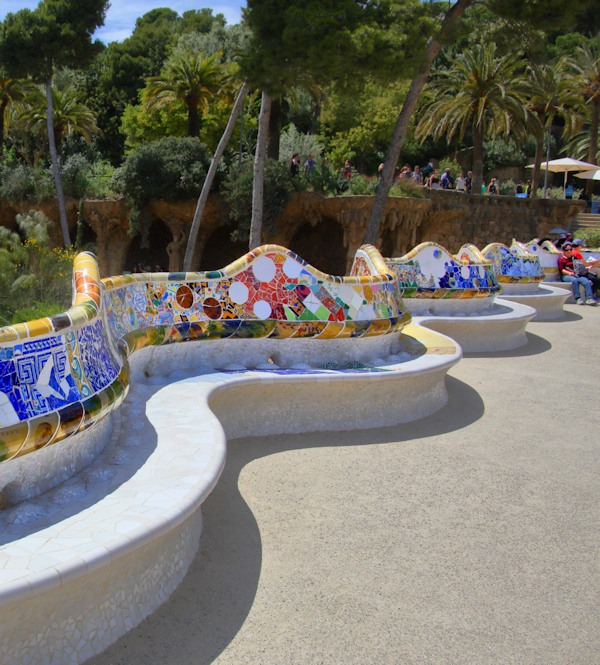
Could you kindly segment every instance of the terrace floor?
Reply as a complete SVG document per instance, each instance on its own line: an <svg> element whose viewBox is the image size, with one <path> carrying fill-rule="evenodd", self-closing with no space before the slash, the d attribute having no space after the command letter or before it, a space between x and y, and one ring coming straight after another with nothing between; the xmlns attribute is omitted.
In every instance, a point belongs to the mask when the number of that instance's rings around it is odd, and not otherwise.
<svg viewBox="0 0 600 665"><path fill-rule="evenodd" d="M510 352L468 355L448 373L449 405L432 417L405 425L365 431L247 438L231 442L224 473L204 508L205 521L200 550L186 578L166 604L88 665L204 665L339 663L593 663L600 652L600 571L598 567L600 498L599 357L600 308L566 306L566 320L528 325L528 346Z"/></svg>

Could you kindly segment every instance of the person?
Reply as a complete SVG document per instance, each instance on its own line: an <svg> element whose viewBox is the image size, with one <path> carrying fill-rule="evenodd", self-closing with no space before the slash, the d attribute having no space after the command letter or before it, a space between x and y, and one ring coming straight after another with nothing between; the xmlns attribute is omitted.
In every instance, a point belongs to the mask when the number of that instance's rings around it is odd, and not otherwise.
<svg viewBox="0 0 600 665"><path fill-rule="evenodd" d="M597 292L600 287L600 277L589 270L591 268L595 267L600 263L600 259L593 258L585 259L580 250L585 247L584 241L580 238L576 238L572 241L573 251L573 258L582 262L585 272L584 276L588 278L592 283L592 290L594 294Z"/></svg>
<svg viewBox="0 0 600 665"><path fill-rule="evenodd" d="M515 192L516 196L521 196L525 195L525 191L523 183L523 181L519 181L517 185L516 184Z"/></svg>
<svg viewBox="0 0 600 665"><path fill-rule="evenodd" d="M420 165L415 165L411 177L418 185L423 185L423 174L420 169Z"/></svg>
<svg viewBox="0 0 600 665"><path fill-rule="evenodd" d="M429 161L427 165L424 167L423 172L424 181L427 182L435 170L431 161Z"/></svg>
<svg viewBox="0 0 600 665"><path fill-rule="evenodd" d="M571 233L567 232L568 233L564 233L560 234L558 239L554 243L557 248L557 249L561 249L565 242L572 243L572 239L573 237Z"/></svg>
<svg viewBox="0 0 600 665"><path fill-rule="evenodd" d="M378 175L380 178L382 174L385 166L385 163L380 163L379 167L378 168Z"/></svg>
<svg viewBox="0 0 600 665"><path fill-rule="evenodd" d="M591 203L590 198L588 194L584 188L579 195L579 200L584 201L588 207L589 208L591 209Z"/></svg>
<svg viewBox="0 0 600 665"><path fill-rule="evenodd" d="M450 168L446 168L441 178L441 185L442 189L453 189L454 185L454 180L451 175Z"/></svg>
<svg viewBox="0 0 600 665"><path fill-rule="evenodd" d="M568 181L566 186L565 189L565 199L572 199L573 197L574 191L574 187L572 183L573 182Z"/></svg>
<svg viewBox="0 0 600 665"><path fill-rule="evenodd" d="M532 181L530 180L528 180L526 188L526 196L527 198L531 198L532 188Z"/></svg>
<svg viewBox="0 0 600 665"><path fill-rule="evenodd" d="M482 180L481 189L481 194L484 195L487 193L487 189L486 185L485 180Z"/></svg>
<svg viewBox="0 0 600 665"><path fill-rule="evenodd" d="M460 172L460 173L456 180L456 188L455 186L456 191L461 192L465 192L466 190L466 179L464 176L463 172Z"/></svg>
<svg viewBox="0 0 600 665"><path fill-rule="evenodd" d="M436 190L440 189L440 179L439 172L438 170L434 170L430 177L428 181L428 188Z"/></svg>
<svg viewBox="0 0 600 665"><path fill-rule="evenodd" d="M490 195L498 195L499 193L497 182L496 178L491 178L489 186L487 188L487 194Z"/></svg>
<svg viewBox="0 0 600 665"><path fill-rule="evenodd" d="M465 189L468 194L472 193L472 182L473 176L472 171L468 171L465 180Z"/></svg>
<svg viewBox="0 0 600 665"><path fill-rule="evenodd" d="M349 159L347 159L343 168L343 174L346 178L350 179L352 176L352 168L351 163Z"/></svg>
<svg viewBox="0 0 600 665"><path fill-rule="evenodd" d="M300 158L298 153L294 153L291 159L290 164L290 177L295 177L299 175L300 169Z"/></svg>
<svg viewBox="0 0 600 665"><path fill-rule="evenodd" d="M411 178L412 173L409 165L404 165L401 170L399 177L401 179L407 179Z"/></svg>
<svg viewBox="0 0 600 665"><path fill-rule="evenodd" d="M306 176L313 172L315 168L316 164L316 162L312 154L308 154L307 160L305 161L304 166L304 175Z"/></svg>
<svg viewBox="0 0 600 665"><path fill-rule="evenodd" d="M561 277L561 281L566 282L571 284L574 298L577 305L596 305L597 302L593 295L592 288L592 283L587 277L576 275L575 268L573 262L573 247L570 241L564 243L562 247L562 252L558 259L558 269ZM580 292L580 286L584 286L585 297L582 298Z"/></svg>

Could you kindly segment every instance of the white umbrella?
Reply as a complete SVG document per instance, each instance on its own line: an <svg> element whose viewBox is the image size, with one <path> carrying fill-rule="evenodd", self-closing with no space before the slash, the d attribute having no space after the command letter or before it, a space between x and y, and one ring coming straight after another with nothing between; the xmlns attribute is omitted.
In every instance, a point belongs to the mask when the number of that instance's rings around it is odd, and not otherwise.
<svg viewBox="0 0 600 665"><path fill-rule="evenodd" d="M582 161L566 157L540 163L540 167L551 172L564 172L564 189L566 192L567 176L570 171L585 171L600 170L600 166ZM525 168L534 168L535 165L529 165Z"/></svg>
<svg viewBox="0 0 600 665"><path fill-rule="evenodd" d="M592 180L600 180L600 167L595 170L584 171L580 173L575 173L574 176L581 179Z"/></svg>

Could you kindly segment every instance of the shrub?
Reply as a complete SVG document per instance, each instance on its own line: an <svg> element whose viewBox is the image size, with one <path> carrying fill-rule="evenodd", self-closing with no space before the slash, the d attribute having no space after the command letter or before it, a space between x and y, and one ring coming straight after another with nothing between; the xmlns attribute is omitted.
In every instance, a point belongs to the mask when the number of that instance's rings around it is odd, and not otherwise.
<svg viewBox="0 0 600 665"><path fill-rule="evenodd" d="M154 199L161 199L172 202L199 196L210 164L210 155L206 147L198 138L166 138L151 143L143 144L130 153L122 167L116 171L112 183L113 190L126 196L130 207L130 235L141 233L145 242L148 229L141 223L140 212L143 205Z"/></svg>
<svg viewBox="0 0 600 665"><path fill-rule="evenodd" d="M69 307L71 300L71 289L74 252L60 248L50 249L48 245L48 228L52 222L39 211L17 216L17 223L26 241L22 242L17 234L0 228L0 324L5 325L16 322L60 312Z"/></svg>
<svg viewBox="0 0 600 665"><path fill-rule="evenodd" d="M229 218L237 223L236 229L232 233L230 238L234 241L248 240L252 213L253 162L249 160L244 163L240 171L232 171L224 184L223 195L229 207ZM269 231L273 230L277 221L290 197L293 188L290 179L287 165L267 158L265 166L264 181L264 194L263 227Z"/></svg>
<svg viewBox="0 0 600 665"><path fill-rule="evenodd" d="M579 229L577 232L577 237L581 238L588 247L596 248L600 248L600 229L589 228L587 229Z"/></svg>

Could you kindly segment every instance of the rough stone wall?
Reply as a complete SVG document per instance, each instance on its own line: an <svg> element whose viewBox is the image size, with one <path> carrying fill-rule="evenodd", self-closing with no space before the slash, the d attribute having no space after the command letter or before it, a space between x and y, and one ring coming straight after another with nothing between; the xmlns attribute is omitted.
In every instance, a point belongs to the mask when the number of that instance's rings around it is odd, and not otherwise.
<svg viewBox="0 0 600 665"><path fill-rule="evenodd" d="M553 227L569 228L569 224L584 208L584 204L577 201L535 200L462 194L451 191L426 191L427 198L393 198L388 201L384 223L378 244L385 256L400 257L420 242L429 240L437 242L452 252L456 252L464 242L471 242L482 248L491 242L510 244L513 237L523 241L547 235ZM347 196L326 198L311 192L293 194L273 233L265 233L264 242L280 244L300 253L310 246L310 256L304 257L317 267L336 274L348 273L356 249L361 245L373 201L370 196ZM96 236L96 251L102 276L120 274L133 268L127 264L127 254L133 242L140 242L128 236L128 211L124 200L87 200L83 207L84 218ZM194 200L174 204L154 200L142 213L149 222L159 222L167 227L172 239L164 249L169 271L177 271L181 269L188 234L196 204ZM228 234L223 233L223 225L227 223L227 208L220 195L211 195L204 213L195 253L194 266L206 265L207 251L211 254L211 268L224 267L217 263L220 256L230 256ZM0 224L14 230L16 214L39 209L56 222L52 239L55 244L61 243L57 206L54 201L15 204L0 199ZM72 239L75 240L78 201L68 200L67 207ZM328 245L336 238L342 238L343 252L332 252Z"/></svg>

